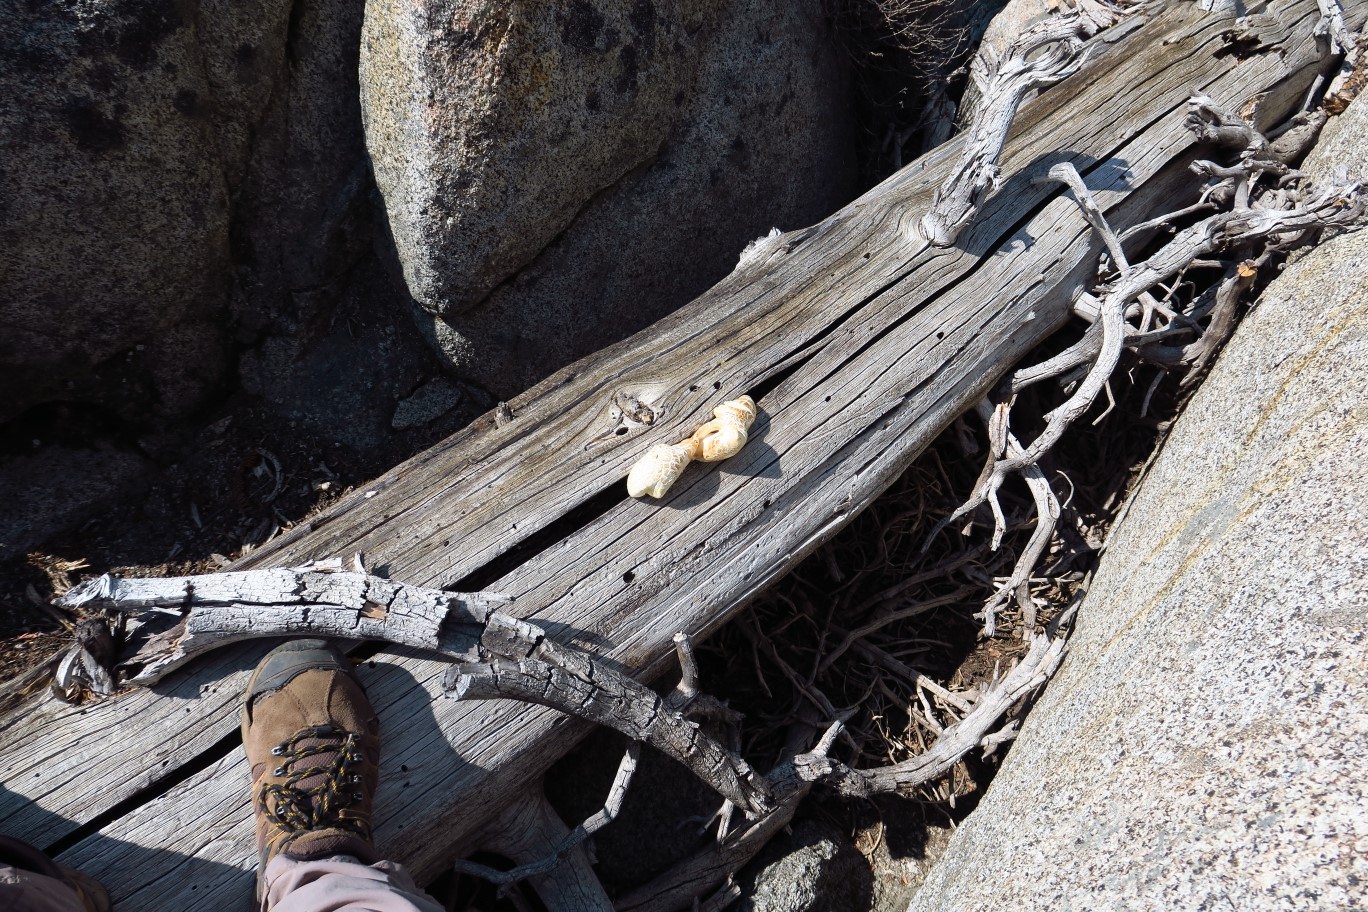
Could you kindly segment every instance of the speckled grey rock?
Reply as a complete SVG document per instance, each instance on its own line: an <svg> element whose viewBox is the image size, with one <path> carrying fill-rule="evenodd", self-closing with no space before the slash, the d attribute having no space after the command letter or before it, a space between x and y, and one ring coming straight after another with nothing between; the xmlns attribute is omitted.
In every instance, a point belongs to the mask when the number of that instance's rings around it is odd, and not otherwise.
<svg viewBox="0 0 1368 912"><path fill-rule="evenodd" d="M910 909L941 910L1337 910L1368 908L1368 553L1363 525L1368 502L1368 233L1333 238L1295 263L1268 288L1180 419L1114 533L1082 610L1065 664L1028 719L981 805L962 825ZM1368 110L1361 99L1331 128L1309 167L1321 174L1337 161L1359 164L1368 145Z"/></svg>
<svg viewBox="0 0 1368 912"><path fill-rule="evenodd" d="M737 881L743 895L733 908L738 912L851 912L869 907L871 896L871 874L865 860L844 835L828 823L808 819L796 825L789 837L778 840L763 854L759 863L748 868Z"/></svg>
<svg viewBox="0 0 1368 912"><path fill-rule="evenodd" d="M431 340L462 375L509 396L572 360L643 328L729 273L745 243L776 225L787 229L815 221L853 195L855 171L848 83L817 0L584 0L553 4L475 0L374 0L367 9L361 56L361 89L367 141L401 273Z"/></svg>
<svg viewBox="0 0 1368 912"><path fill-rule="evenodd" d="M203 103L210 93L187 6L168 0L109 0L91 5L40 0L4 5L0 23L0 213L0 363L7 372L0 421L42 401L61 398L103 402L131 417L141 411L180 412L193 406L221 375L225 364L217 329L226 311L229 245L227 188L215 149L212 122Z"/></svg>
<svg viewBox="0 0 1368 912"><path fill-rule="evenodd" d="M369 204L356 74L363 0L106 0L84 4L37 0L0 7L0 202L0 366L8 375L0 422L46 402L77 401L105 406L125 422L143 423L182 416L224 385L236 343L266 333L309 332L310 324L328 318L353 260L372 246L364 211Z"/></svg>
<svg viewBox="0 0 1368 912"><path fill-rule="evenodd" d="M397 404L391 420L391 427L395 429L404 429L421 426L429 423L454 408L462 402L464 395L457 385L443 378L436 378L427 382Z"/></svg>

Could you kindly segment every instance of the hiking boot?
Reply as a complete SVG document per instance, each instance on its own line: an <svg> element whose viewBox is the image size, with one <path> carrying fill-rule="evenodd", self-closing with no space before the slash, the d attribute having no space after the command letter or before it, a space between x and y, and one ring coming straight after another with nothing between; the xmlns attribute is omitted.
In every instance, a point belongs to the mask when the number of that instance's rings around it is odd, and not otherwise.
<svg viewBox="0 0 1368 912"><path fill-rule="evenodd" d="M74 868L55 862L37 848L12 837L0 836L0 864L6 864L23 871L47 876L62 882L75 892L85 912L110 912L111 902L107 891L93 878Z"/></svg>
<svg viewBox="0 0 1368 912"><path fill-rule="evenodd" d="M314 860L336 855L352 856L368 864L378 860L372 843L371 824L372 799L377 785L380 742L377 716L346 660L334 647L321 640L297 640L275 648L262 659L246 689L242 723L243 744L252 770L252 796L259 854L257 883L258 901L262 898L266 865L280 853L297 860Z"/></svg>

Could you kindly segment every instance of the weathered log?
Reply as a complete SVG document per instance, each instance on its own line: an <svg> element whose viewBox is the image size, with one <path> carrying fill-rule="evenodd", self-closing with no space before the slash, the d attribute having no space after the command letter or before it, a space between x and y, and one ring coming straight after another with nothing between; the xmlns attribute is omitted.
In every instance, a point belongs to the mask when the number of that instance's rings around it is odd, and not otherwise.
<svg viewBox="0 0 1368 912"><path fill-rule="evenodd" d="M249 557L242 568L286 565L363 550L393 578L434 588L491 589L515 595L516 613L635 675L651 675L667 666L674 632L708 633L873 499L953 417L971 407L1021 355L1068 320L1073 294L1092 278L1098 244L1071 199L1032 180L1063 160L1073 162L1118 231L1143 222L1191 192L1192 142L1182 123L1193 84L1232 111L1262 92L1257 125L1265 130L1290 114L1322 67L1312 29L1320 13L1311 0L1271 2L1256 46L1234 40L1230 20L1176 2L1091 57L1080 73L1025 108L1000 161L1003 184L951 247L934 250L912 236L962 149L956 142L928 156L818 226L761 243L731 277L684 310L631 340L568 368L509 404L511 420L479 422ZM135 693L85 708L30 704L0 720L0 810L10 825L105 878L128 906L212 909L236 905L250 889L251 840L245 766L231 741L238 693L261 648L231 648L169 678L152 693ZM361 671L387 727L377 830L382 849L429 877L516 792L573 744L582 729L546 710L437 701L441 668L426 658L403 656ZM746 450L722 466L693 466L662 503L629 502L620 484L630 465L651 443L682 439L720 401L749 393L762 411ZM1346 4L1345 20L1357 28L1368 2Z"/></svg>

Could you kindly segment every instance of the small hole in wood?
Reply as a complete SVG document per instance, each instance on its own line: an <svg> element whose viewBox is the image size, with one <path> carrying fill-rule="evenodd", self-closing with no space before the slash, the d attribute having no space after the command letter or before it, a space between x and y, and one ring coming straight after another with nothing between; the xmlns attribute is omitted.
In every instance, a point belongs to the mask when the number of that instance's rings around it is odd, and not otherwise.
<svg viewBox="0 0 1368 912"><path fill-rule="evenodd" d="M713 386L715 391L720 390L721 386L721 384L719 380L718 382L714 382Z"/></svg>
<svg viewBox="0 0 1368 912"><path fill-rule="evenodd" d="M869 252L867 252L863 254L863 259L867 260L870 259L871 255Z"/></svg>
<svg viewBox="0 0 1368 912"><path fill-rule="evenodd" d="M830 402L832 397L830 396L826 396L825 398L825 402L829 403Z"/></svg>
<svg viewBox="0 0 1368 912"><path fill-rule="evenodd" d="M629 584L634 581L635 575L633 571L628 571L624 573L622 578L624 583Z"/></svg>
<svg viewBox="0 0 1368 912"><path fill-rule="evenodd" d="M698 388L697 385L691 385L689 388L689 392L696 392Z"/></svg>
<svg viewBox="0 0 1368 912"><path fill-rule="evenodd" d="M628 431L628 429L624 427L620 427L614 431L616 436L620 436L625 435Z"/></svg>
<svg viewBox="0 0 1368 912"><path fill-rule="evenodd" d="M939 341L940 340L944 338L944 332L942 331L937 331L936 333L936 337Z"/></svg>

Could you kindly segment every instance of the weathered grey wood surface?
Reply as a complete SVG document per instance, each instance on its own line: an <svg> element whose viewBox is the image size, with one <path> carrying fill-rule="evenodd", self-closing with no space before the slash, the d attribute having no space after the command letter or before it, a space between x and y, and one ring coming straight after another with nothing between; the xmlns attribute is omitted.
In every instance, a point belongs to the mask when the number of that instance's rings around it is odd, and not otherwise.
<svg viewBox="0 0 1368 912"><path fill-rule="evenodd" d="M837 529L883 490L944 425L970 406L1011 364L1066 320L1071 294L1088 279L1098 248L1072 202L1031 181L1059 161L1073 161L1119 227L1191 197L1184 102L1197 89L1234 108L1262 91L1261 126L1299 101L1320 62L1311 32L1319 12L1313 0L1272 2L1252 42L1227 19L1175 2L1149 23L1123 24L1085 69L1026 108L1002 161L1004 187L950 249L929 250L913 230L958 151L955 142L916 163L819 225L763 244L735 273L689 307L638 336L572 366L511 403L515 418L497 427L488 418L405 464L240 564L265 567L364 551L372 567L417 585L503 591L518 598L510 610L641 675L665 669L675 631L705 632ZM212 909L240 907L251 890L252 836L246 792L247 767L235 740L236 705L246 674L265 647L251 646L216 653L157 686L92 707L32 704L0 721L0 815L6 830L51 847L103 879L125 908ZM506 704L439 701L442 665L415 655L385 655L362 672L386 730L378 822L380 848L428 878L513 793L572 744L583 727L549 711ZM634 459L653 443L682 439L720 400L757 394L761 412L746 451L724 464L692 466L663 503L627 500L621 482ZM635 398L649 404L658 416L651 425L615 420L612 409ZM1347 4L1350 24L1361 24L1368 0Z"/></svg>

